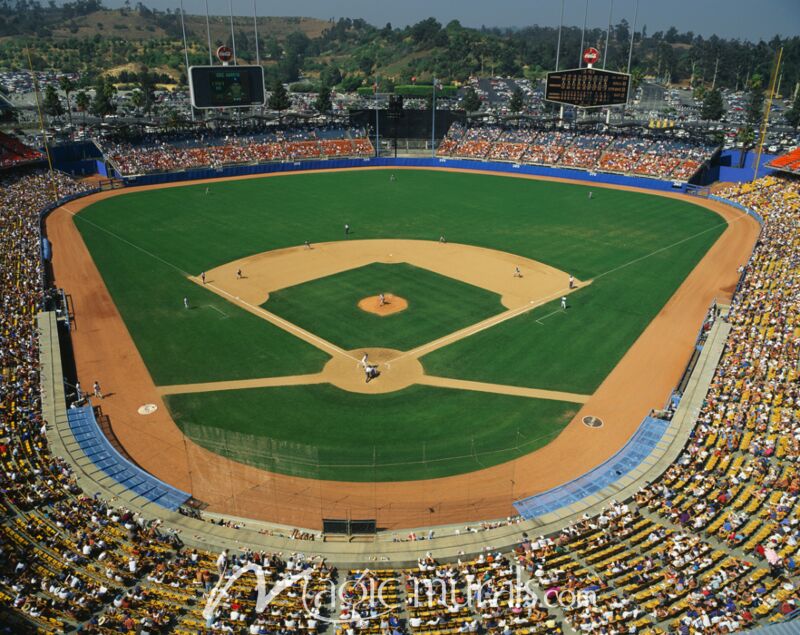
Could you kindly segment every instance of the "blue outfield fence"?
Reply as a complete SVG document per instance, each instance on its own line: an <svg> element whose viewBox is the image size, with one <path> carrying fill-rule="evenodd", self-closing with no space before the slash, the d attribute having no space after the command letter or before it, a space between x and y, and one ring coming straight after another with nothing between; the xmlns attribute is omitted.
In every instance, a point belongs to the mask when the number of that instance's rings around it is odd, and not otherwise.
<svg viewBox="0 0 800 635"><path fill-rule="evenodd" d="M69 425L73 435L84 453L93 463L109 477L141 497L174 511L189 499L190 495L161 481L124 458L111 444L98 426L92 406L67 409Z"/></svg>
<svg viewBox="0 0 800 635"><path fill-rule="evenodd" d="M686 184L676 185L672 182L642 177L603 173L596 173L575 169L556 168L544 166L443 158L370 158L332 159L230 166L126 177L116 175L130 185L148 185L236 176L290 172L294 171L368 167L405 167L448 168L514 174L520 174L585 181L588 185L593 183L635 187L659 191L685 192Z"/></svg>
<svg viewBox="0 0 800 635"><path fill-rule="evenodd" d="M576 479L536 495L514 502L514 506L523 519L530 520L551 513L558 512L598 493L603 489L613 484L638 467L651 453L669 427L671 422L647 416L644 419L628 442L608 460Z"/></svg>

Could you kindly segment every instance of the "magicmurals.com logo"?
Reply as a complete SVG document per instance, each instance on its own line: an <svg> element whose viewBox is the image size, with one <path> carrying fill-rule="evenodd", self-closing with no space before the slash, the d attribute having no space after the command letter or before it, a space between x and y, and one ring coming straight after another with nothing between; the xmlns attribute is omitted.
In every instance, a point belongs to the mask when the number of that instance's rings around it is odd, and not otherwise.
<svg viewBox="0 0 800 635"><path fill-rule="evenodd" d="M436 608L457 612L466 607L480 612L503 605L522 607L536 607L571 609L596 605L595 591L567 589L555 586L538 590L534 579L524 579L524 568L516 566L515 575L463 584L452 578L402 577L377 578L368 570L361 572L358 577L338 584L331 580L314 579L314 569L310 568L282 579L267 591L265 571L259 564L249 563L243 566L234 568L227 580L222 576L210 593L203 612L205 620L213 620L219 603L226 597L231 586L243 576L251 572L255 575L257 595L255 610L260 615L276 599L285 593L292 598L298 598L307 618L334 624L350 623L355 620L363 622L379 619L400 609L402 605L397 603L397 590L405 587L408 581L409 608ZM358 616L347 614L341 617L333 617L338 602L339 607L348 605L358 610Z"/></svg>

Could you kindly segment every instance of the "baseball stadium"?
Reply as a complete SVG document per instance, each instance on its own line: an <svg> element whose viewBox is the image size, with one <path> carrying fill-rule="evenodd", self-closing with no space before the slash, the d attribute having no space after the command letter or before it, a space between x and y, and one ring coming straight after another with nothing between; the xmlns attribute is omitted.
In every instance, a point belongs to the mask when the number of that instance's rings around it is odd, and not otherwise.
<svg viewBox="0 0 800 635"><path fill-rule="evenodd" d="M368 635L799 633L800 440L800 150L769 152L782 74L800 79L788 60L796 36L768 54L758 104L752 148L731 146L706 125L637 119L643 89L630 68L634 47L645 60L634 22L627 65L605 68L603 29L581 31L582 64L572 69L563 59L537 81L492 76L460 84L429 83L428 101L367 79L350 97L324 85L336 105L307 116L300 89L288 108L275 107L282 84L265 85L266 58L248 63L223 43L212 52L211 21L193 23L180 7L186 86L175 95L190 116L179 126L100 120L67 139L48 134L44 106L52 79L29 68L41 144L12 130L0 133L0 239L2 246L0 575L0 630L10 633L213 633Z"/></svg>

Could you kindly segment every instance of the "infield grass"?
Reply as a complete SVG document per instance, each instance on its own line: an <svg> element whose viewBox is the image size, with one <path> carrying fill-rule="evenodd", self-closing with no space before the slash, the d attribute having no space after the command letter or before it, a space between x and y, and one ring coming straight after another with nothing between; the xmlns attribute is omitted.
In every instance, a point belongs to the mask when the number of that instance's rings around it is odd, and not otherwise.
<svg viewBox="0 0 800 635"><path fill-rule="evenodd" d="M505 311L498 294L405 263L393 264L375 263L274 292L262 307L347 350L363 347L378 347L408 350ZM410 304L404 311L382 317L362 310L356 305L361 298L377 295L382 292L402 297Z"/></svg>
<svg viewBox="0 0 800 635"><path fill-rule="evenodd" d="M579 409L577 404L414 385L399 392L370 395L346 392L326 384L309 386L256 389L167 396L167 402L176 422L190 439L209 450L247 464L285 474L330 480L369 481L411 480L446 476L488 467L529 453L553 440Z"/></svg>

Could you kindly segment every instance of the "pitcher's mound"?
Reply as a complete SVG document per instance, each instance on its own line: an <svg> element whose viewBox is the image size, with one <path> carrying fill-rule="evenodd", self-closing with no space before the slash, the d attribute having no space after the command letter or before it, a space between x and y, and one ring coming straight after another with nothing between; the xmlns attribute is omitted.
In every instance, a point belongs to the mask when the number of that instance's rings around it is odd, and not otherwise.
<svg viewBox="0 0 800 635"><path fill-rule="evenodd" d="M381 307L379 295L364 298L358 302L358 306L361 310L378 315L382 317L400 312L408 308L408 303L404 298L390 294L385 294L384 299L384 303Z"/></svg>

